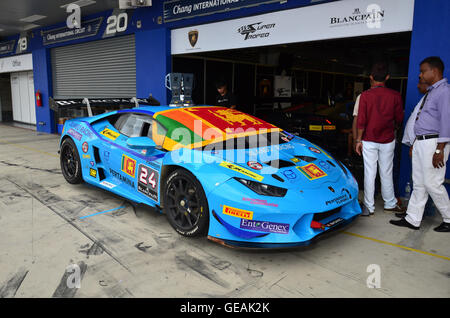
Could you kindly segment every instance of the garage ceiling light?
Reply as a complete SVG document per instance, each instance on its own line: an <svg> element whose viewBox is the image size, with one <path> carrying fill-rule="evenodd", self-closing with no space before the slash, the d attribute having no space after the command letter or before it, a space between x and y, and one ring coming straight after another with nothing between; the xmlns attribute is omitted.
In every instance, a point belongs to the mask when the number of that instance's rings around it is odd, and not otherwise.
<svg viewBox="0 0 450 318"><path fill-rule="evenodd" d="M25 25L23 28L23 30L27 31L28 30L38 27L40 27L40 25L34 24L27 24L29 25Z"/></svg>
<svg viewBox="0 0 450 318"><path fill-rule="evenodd" d="M33 15L20 19L20 21L30 23L46 18L48 16L38 15Z"/></svg>
<svg viewBox="0 0 450 318"><path fill-rule="evenodd" d="M79 6L80 7L82 7L94 4L97 2L93 0L79 0L74 2L73 2L60 6L61 8L65 9L68 5L73 4L75 4Z"/></svg>

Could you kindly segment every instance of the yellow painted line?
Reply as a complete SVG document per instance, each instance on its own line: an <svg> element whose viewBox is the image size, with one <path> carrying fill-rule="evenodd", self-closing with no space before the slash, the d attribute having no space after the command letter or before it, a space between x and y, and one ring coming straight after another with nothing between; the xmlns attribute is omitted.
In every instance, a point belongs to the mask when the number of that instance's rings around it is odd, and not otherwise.
<svg viewBox="0 0 450 318"><path fill-rule="evenodd" d="M365 239L382 244L388 245L400 248L418 253L424 254L426 255L435 257L450 261L450 257L448 257L428 252L408 247L393 243L369 237L345 231L341 232L341 233Z"/></svg>
<svg viewBox="0 0 450 318"><path fill-rule="evenodd" d="M7 140L1 139L0 138L0 142L2 142L8 145L18 148L29 150L39 153L54 157L59 158L59 156L54 154L49 153L35 148L15 144Z"/></svg>

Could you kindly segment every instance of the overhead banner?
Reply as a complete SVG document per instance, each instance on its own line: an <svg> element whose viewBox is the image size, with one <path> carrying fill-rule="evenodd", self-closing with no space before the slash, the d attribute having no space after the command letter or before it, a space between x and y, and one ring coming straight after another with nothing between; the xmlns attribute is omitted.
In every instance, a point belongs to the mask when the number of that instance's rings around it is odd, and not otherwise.
<svg viewBox="0 0 450 318"><path fill-rule="evenodd" d="M168 22L188 18L216 13L231 10L239 9L245 7L249 7L267 3L279 2L281 0L177 0L173 1L168 1L164 2L164 21ZM301 0L306 3L310 3L312 0Z"/></svg>
<svg viewBox="0 0 450 318"><path fill-rule="evenodd" d="M172 30L171 39L172 54L181 54L252 47L321 40L362 36L399 32L412 31L414 0L399 0L395 1L389 0L346 0L281 11L255 16L177 29Z"/></svg>
<svg viewBox="0 0 450 318"><path fill-rule="evenodd" d="M64 27L56 29L45 31L42 32L43 45L48 45L60 42L79 39L93 36L97 35L99 29L103 20L103 16L89 21L82 21L80 28L72 28Z"/></svg>
<svg viewBox="0 0 450 318"><path fill-rule="evenodd" d="M14 40L9 40L11 41L1 42L0 43L0 55L9 53L13 52L13 51L15 44L16 41Z"/></svg>

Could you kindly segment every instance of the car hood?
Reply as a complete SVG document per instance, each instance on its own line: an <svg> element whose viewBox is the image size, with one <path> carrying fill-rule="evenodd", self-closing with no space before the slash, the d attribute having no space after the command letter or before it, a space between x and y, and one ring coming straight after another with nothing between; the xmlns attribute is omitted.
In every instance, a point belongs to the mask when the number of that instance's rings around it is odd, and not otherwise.
<svg viewBox="0 0 450 318"><path fill-rule="evenodd" d="M324 184L337 183L343 181L342 179L353 178L348 170L338 161L333 158L325 151L319 147L302 138L294 137L291 141L278 145L248 149L228 150L205 150L203 151L215 158L215 163L223 168L228 169L227 173L232 177L243 178L257 181L276 186L282 186L286 188L295 188L300 187L304 189L313 189L322 187Z"/></svg>

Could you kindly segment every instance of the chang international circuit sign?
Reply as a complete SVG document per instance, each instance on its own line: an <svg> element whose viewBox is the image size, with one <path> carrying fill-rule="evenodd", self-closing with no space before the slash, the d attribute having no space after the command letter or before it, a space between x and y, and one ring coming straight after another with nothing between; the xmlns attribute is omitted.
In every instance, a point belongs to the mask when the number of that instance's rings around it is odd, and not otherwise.
<svg viewBox="0 0 450 318"><path fill-rule="evenodd" d="M48 45L61 42L79 39L83 38L90 37L97 35L99 29L102 23L103 18L101 17L87 21L83 21L80 28L72 28L64 27L50 30L42 32L43 45Z"/></svg>
<svg viewBox="0 0 450 318"><path fill-rule="evenodd" d="M176 0L174 1L166 1L164 4L164 21L167 22L199 16L239 9L245 7L258 6L256 5L278 2L281 0ZM309 4L311 0L302 0L305 4Z"/></svg>

